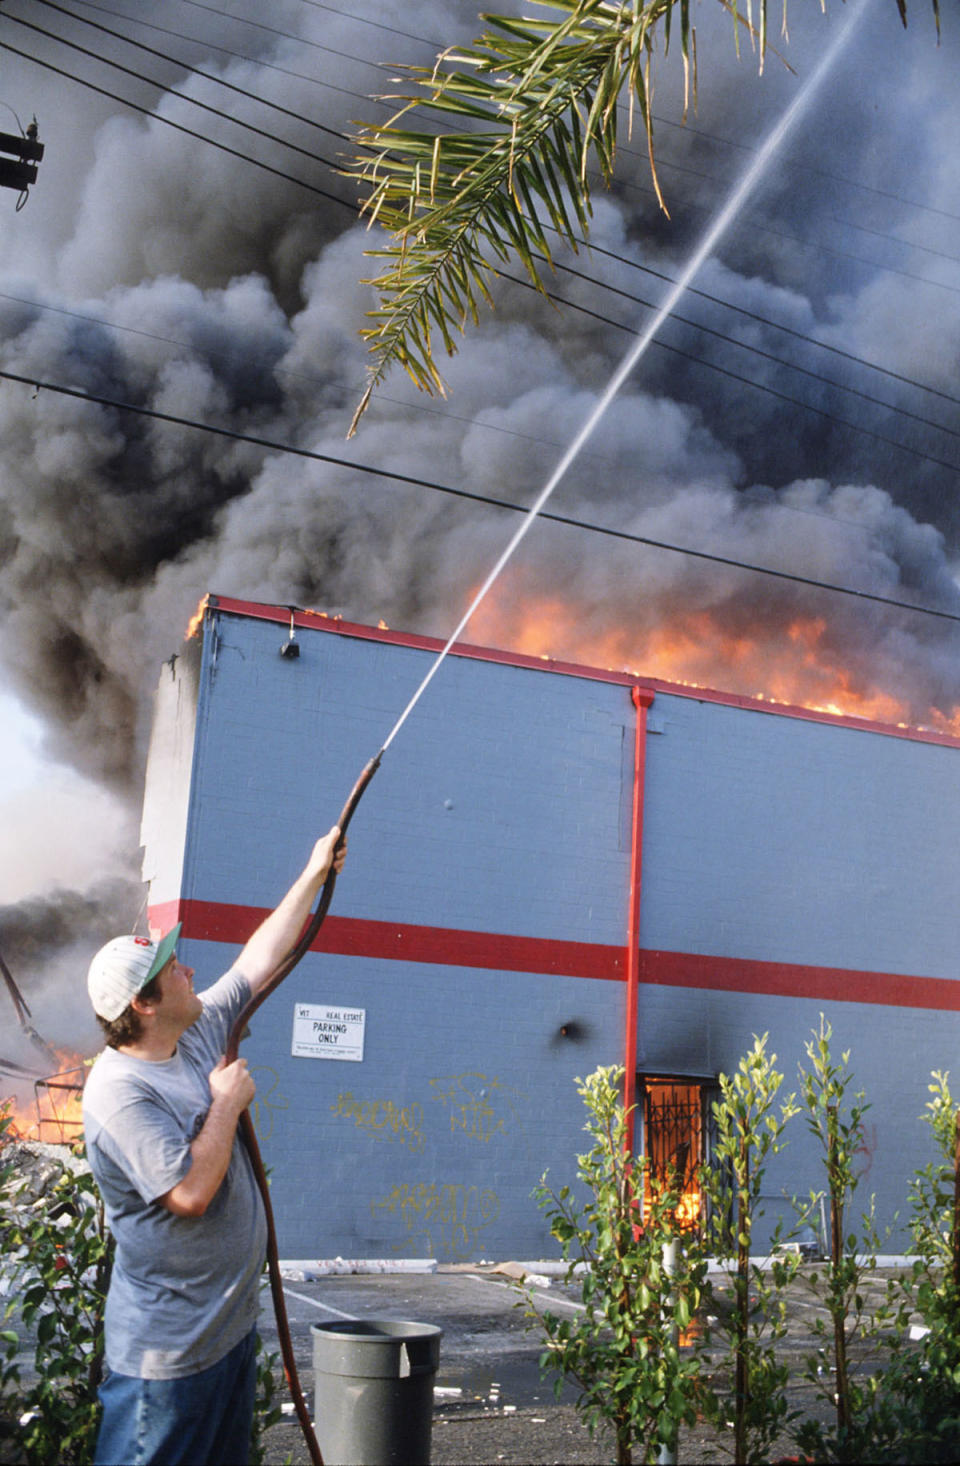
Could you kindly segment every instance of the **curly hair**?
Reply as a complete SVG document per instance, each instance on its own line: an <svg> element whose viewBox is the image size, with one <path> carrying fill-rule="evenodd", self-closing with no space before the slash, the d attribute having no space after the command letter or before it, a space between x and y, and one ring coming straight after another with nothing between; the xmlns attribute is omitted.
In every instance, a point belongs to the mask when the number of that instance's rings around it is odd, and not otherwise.
<svg viewBox="0 0 960 1466"><path fill-rule="evenodd" d="M107 1046L119 1048L137 1041L142 1035L142 1025L140 1016L130 1003L116 1019L108 1020L97 1014L97 1020L105 1036ZM142 999L152 1000L159 997L159 978L162 974L158 973L146 983L136 996Z"/></svg>

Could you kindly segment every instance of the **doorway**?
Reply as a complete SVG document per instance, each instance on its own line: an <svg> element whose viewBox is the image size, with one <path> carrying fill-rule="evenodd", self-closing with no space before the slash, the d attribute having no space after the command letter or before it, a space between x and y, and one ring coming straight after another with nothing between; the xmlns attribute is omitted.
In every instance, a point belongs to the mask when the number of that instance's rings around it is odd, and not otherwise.
<svg viewBox="0 0 960 1466"><path fill-rule="evenodd" d="M692 1228L698 1228L703 1220L704 1203L698 1179L699 1168L709 1157L711 1103L718 1093L717 1080L684 1076L637 1075L638 1110L642 1125L640 1143L648 1172L658 1183L679 1191L681 1198L677 1213L678 1221Z"/></svg>

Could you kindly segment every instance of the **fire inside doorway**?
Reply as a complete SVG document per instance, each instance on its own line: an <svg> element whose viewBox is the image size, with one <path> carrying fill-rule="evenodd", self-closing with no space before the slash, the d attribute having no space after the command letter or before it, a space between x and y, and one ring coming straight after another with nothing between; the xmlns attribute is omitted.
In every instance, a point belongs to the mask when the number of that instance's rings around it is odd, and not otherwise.
<svg viewBox="0 0 960 1466"><path fill-rule="evenodd" d="M640 1074L637 1078L637 1091L642 1121L640 1143L648 1172L661 1185L679 1191L681 1199L676 1216L680 1223L693 1227L703 1221L703 1201L699 1179L700 1169L708 1161L712 1102L720 1096L716 1078L702 1079L657 1077Z"/></svg>

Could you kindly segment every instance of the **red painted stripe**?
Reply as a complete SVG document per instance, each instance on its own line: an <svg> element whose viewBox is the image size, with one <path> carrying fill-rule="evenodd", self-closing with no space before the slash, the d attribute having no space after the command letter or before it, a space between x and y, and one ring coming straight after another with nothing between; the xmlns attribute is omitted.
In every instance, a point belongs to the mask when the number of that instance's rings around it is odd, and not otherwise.
<svg viewBox="0 0 960 1466"><path fill-rule="evenodd" d="M872 721L863 717L833 714L816 709L660 679L640 677L635 673L599 668L459 642L452 647L450 655L631 687L639 683L653 695L657 692L756 712L880 734L888 737L959 748L960 738L949 733ZM313 610L297 610L292 614L295 626L403 647L439 652L445 644L439 639L346 621ZM291 608L211 595L208 609L260 620L266 620L290 626Z"/></svg>
<svg viewBox="0 0 960 1466"><path fill-rule="evenodd" d="M543 973L595 979L623 980L624 947L615 946L403 924L328 915L311 949L343 955L509 971ZM150 927L165 931L178 920L184 922L184 938L242 944L269 912L263 909L191 900L150 908Z"/></svg>
<svg viewBox="0 0 960 1466"><path fill-rule="evenodd" d="M821 967L685 953L643 950L641 954L641 981L668 986L703 989L950 1011L960 1011L960 984L957 980L880 972Z"/></svg>
<svg viewBox="0 0 960 1466"><path fill-rule="evenodd" d="M330 915L325 920L313 949L335 954L483 969L558 975L613 981L625 980L625 952L623 947L376 921ZM640 981L644 984L960 1012L960 980L640 949ZM184 938L241 945L268 913L266 909L190 900L150 907L150 928L164 932L177 921L184 922Z"/></svg>

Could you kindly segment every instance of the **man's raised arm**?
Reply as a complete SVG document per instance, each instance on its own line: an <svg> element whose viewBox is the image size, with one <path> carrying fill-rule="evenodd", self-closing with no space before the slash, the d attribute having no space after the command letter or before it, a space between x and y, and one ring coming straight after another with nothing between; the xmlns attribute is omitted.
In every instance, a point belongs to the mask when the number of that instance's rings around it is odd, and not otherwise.
<svg viewBox="0 0 960 1466"><path fill-rule="evenodd" d="M304 869L277 907L260 925L244 946L236 965L247 979L254 994L263 986L298 939L313 905L331 869L338 873L342 870L346 855L346 840L339 847L340 827L336 824L327 834L318 840Z"/></svg>

